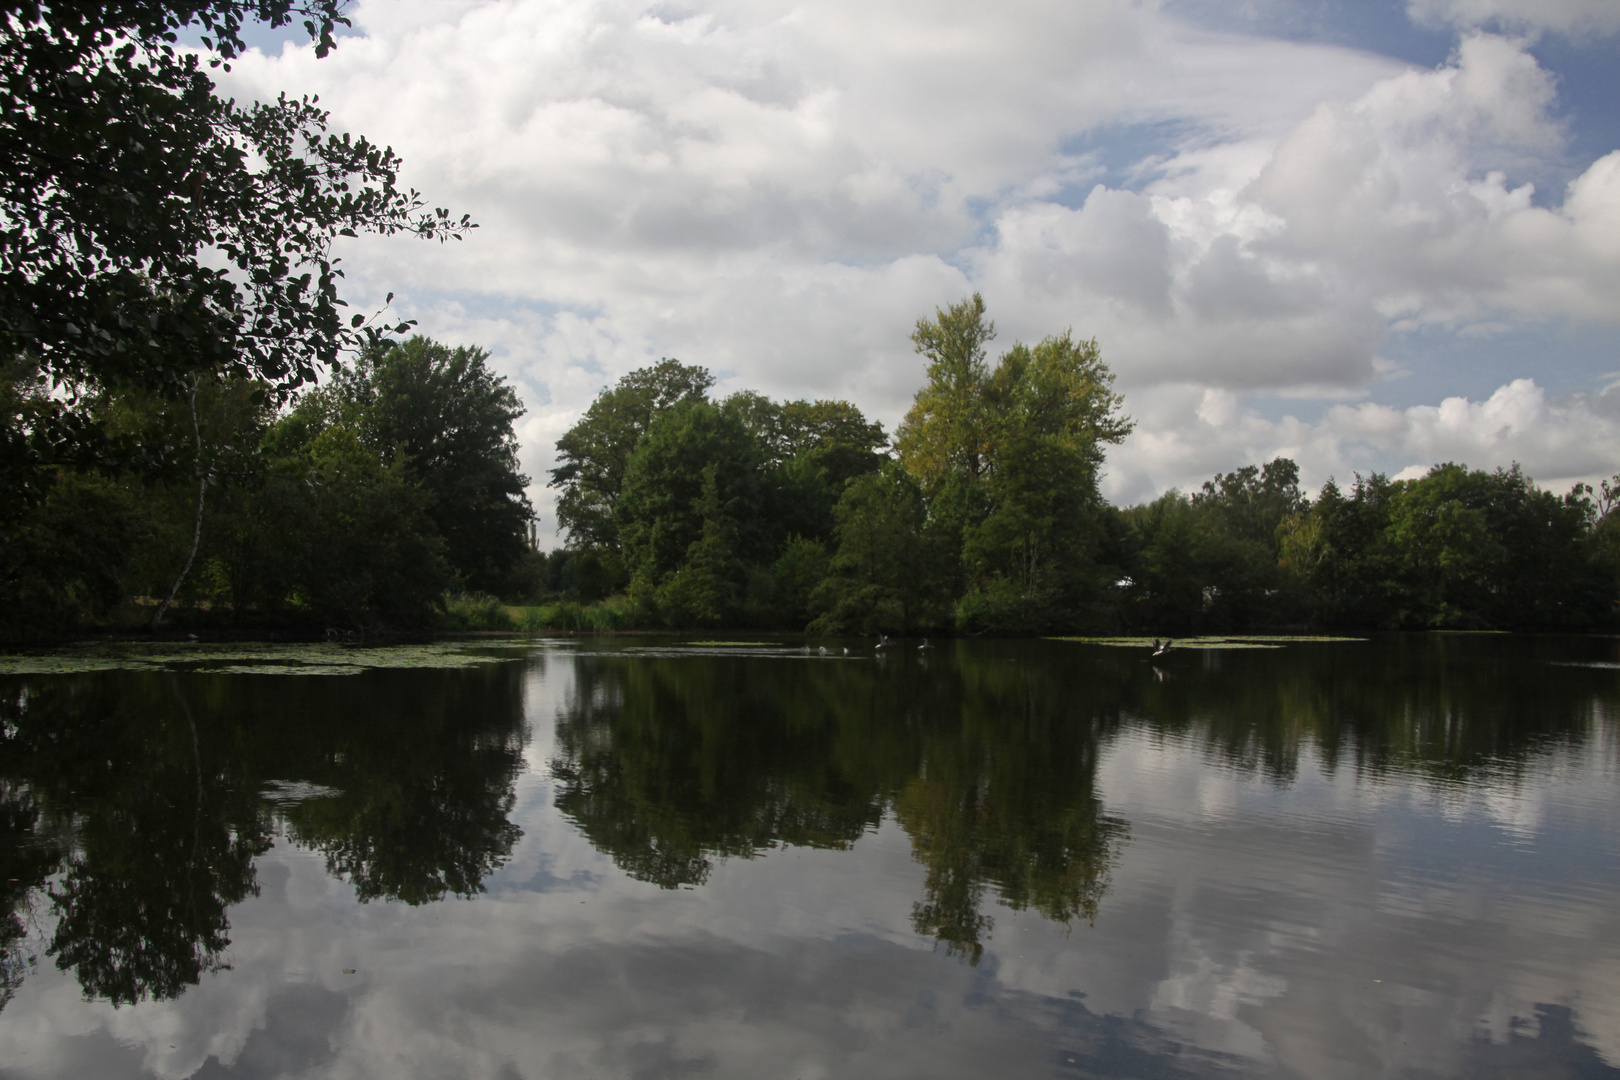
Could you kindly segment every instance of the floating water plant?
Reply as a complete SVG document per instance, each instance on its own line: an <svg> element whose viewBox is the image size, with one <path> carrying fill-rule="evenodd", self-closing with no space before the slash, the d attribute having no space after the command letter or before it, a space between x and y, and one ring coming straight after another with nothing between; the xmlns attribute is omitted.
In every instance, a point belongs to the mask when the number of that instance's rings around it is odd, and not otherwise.
<svg viewBox="0 0 1620 1080"><path fill-rule="evenodd" d="M462 668L514 659L515 653L492 653L487 645L448 643L375 647L317 643L313 644L254 644L221 646L208 644L147 646L138 644L85 646L42 653L0 655L0 675L67 674L112 670L163 670L229 674L347 675L374 669L424 668L431 669Z"/></svg>

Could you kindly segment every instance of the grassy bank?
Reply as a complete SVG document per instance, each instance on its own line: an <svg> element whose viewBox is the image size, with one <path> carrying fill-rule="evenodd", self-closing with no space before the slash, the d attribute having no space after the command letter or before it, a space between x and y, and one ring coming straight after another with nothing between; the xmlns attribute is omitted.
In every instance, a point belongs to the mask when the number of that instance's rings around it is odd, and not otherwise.
<svg viewBox="0 0 1620 1080"><path fill-rule="evenodd" d="M625 597L616 597L590 604L564 601L538 605L508 605L486 595L465 594L448 599L443 619L443 628L457 631L576 632L611 632L648 628L650 622L645 613Z"/></svg>

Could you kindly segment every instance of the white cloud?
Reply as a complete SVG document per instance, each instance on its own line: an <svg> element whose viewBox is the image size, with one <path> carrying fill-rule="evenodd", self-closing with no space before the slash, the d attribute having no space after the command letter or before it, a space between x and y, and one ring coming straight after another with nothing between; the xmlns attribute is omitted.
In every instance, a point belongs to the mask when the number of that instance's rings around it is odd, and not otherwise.
<svg viewBox="0 0 1620 1080"><path fill-rule="evenodd" d="M1367 386L1376 376L1376 356L1390 334L1432 324L1461 330L1479 321L1560 315L1612 322L1620 312L1620 157L1603 158L1575 181L1562 208L1533 206L1531 184L1512 184L1503 172L1560 152L1563 135L1545 113L1553 99L1553 81L1519 45L1495 36L1474 36L1461 42L1455 64L1430 72L1406 71L1377 81L1355 99L1322 103L1289 131L1181 153L1166 163L1167 175L1139 195L1098 188L1079 210L1035 202L1002 210L994 241L981 249L975 275L993 298L1008 297L1028 312L1021 325L1075 323L1100 337L1128 388L1174 381L1237 389L1289 391Z"/></svg>
<svg viewBox="0 0 1620 1080"><path fill-rule="evenodd" d="M340 124L393 145L406 160L406 181L484 226L462 245L362 240L344 254L358 296L400 293L399 308L437 337L485 343L526 390L525 461L535 477L550 463L550 444L606 382L668 354L772 394L845 396L892 424L904 410L922 372L906 337L917 316L979 288L1008 341L1071 328L1099 340L1150 440L1212 472L1241 432L1215 432L1195 446L1186 430L1153 428L1159 401L1246 392L1344 397L1374 384L1391 337L1422 326L1463 333L1557 317L1613 324L1620 307L1620 151L1595 163L1551 204L1522 179L1564 153L1553 79L1517 41L1481 33L1461 39L1454 62L1427 72L1342 48L1196 33L1151 5L1109 0L1060 5L696 0L681 7L620 0L523 0L501 3L388 0L357 7L358 37L321 62L307 49L243 58L228 87L237 94L318 91Z"/></svg>
<svg viewBox="0 0 1620 1080"><path fill-rule="evenodd" d="M1516 462L1543 487L1561 492L1577 481L1596 482L1620 469L1620 383L1596 395L1553 400L1528 377L1500 387L1482 402L1451 396L1437 406L1422 405L1401 409L1370 403L1334 405L1315 423L1294 418L1267 419L1230 392L1190 386L1158 388L1141 396L1145 422L1110 459L1105 491L1115 500L1130 503L1173 487L1192 491L1214 473L1286 455L1300 464L1304 484L1314 490L1330 476L1347 483L1353 474L1380 471L1401 479L1424 475L1433 465L1453 460L1477 468L1505 467Z"/></svg>

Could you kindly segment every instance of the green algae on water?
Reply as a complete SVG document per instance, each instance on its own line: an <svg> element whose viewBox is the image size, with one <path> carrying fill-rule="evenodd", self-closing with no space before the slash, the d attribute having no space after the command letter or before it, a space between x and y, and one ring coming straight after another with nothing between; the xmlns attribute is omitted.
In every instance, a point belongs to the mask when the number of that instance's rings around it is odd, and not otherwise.
<svg viewBox="0 0 1620 1080"><path fill-rule="evenodd" d="M179 671L226 674L348 675L376 669L433 669L466 668L513 659L511 655L491 654L487 647L456 642L393 646L356 646L330 643L218 645L204 643L151 645L133 644L82 646L48 652L0 655L0 675L67 674L115 670L138 671Z"/></svg>
<svg viewBox="0 0 1620 1080"><path fill-rule="evenodd" d="M1067 636L1047 638L1051 640L1114 647L1151 649L1167 640L1171 646L1171 651L1198 650L1277 649L1293 643L1341 642L1362 642L1366 638L1317 635L1209 635L1184 638L1110 637Z"/></svg>

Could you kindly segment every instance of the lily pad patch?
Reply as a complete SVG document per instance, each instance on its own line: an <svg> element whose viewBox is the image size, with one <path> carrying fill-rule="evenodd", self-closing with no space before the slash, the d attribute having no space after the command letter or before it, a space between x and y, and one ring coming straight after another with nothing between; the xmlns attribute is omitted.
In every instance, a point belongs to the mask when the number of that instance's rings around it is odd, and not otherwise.
<svg viewBox="0 0 1620 1080"><path fill-rule="evenodd" d="M210 644L146 646L142 645L86 646L43 653L0 655L0 675L71 674L112 670L143 671L183 671L225 674L286 675L348 675L374 669L424 668L431 669L464 668L511 660L522 654L490 651L488 647L459 642L395 646L353 646L326 643L285 645L259 644L219 646Z"/></svg>

